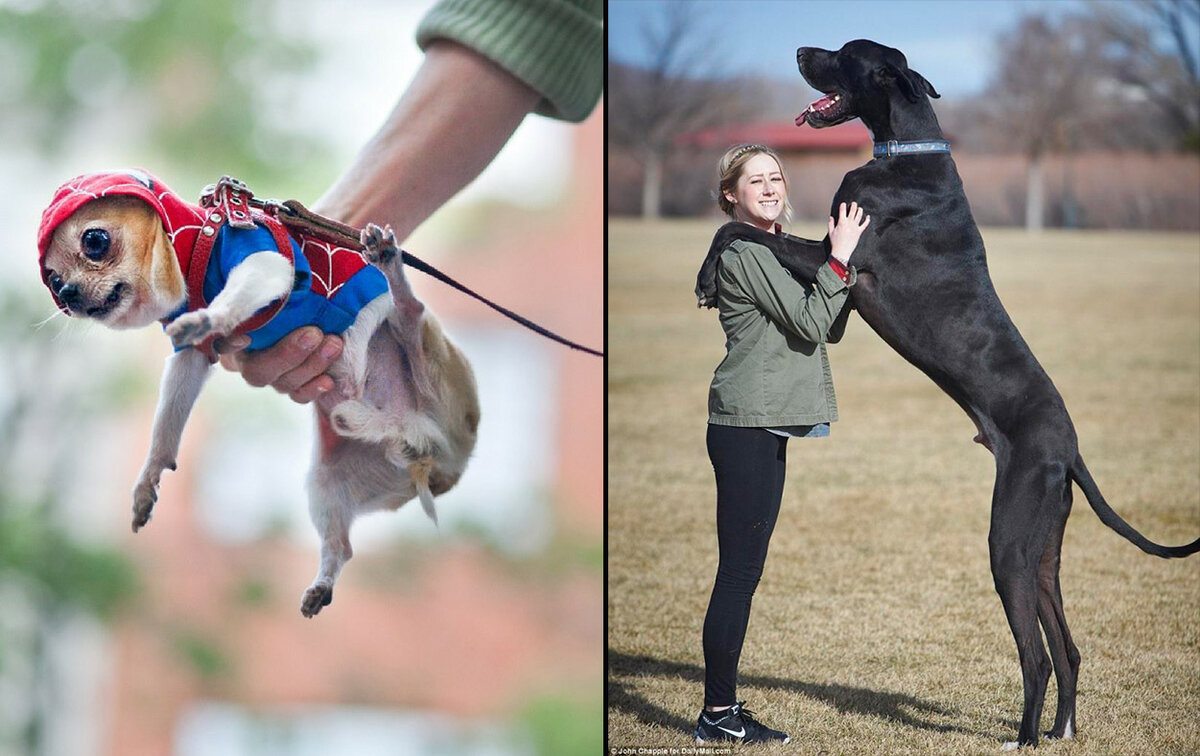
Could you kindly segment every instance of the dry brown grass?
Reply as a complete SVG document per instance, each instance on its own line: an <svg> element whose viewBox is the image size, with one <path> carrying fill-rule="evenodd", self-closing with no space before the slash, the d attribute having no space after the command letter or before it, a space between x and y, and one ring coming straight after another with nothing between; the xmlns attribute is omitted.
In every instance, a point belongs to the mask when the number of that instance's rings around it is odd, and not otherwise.
<svg viewBox="0 0 1200 756"><path fill-rule="evenodd" d="M739 697L794 737L789 746L760 747L758 753L892 754L997 753L1001 742L1014 739L1022 701L1015 647L990 578L986 541L993 470L991 455L971 441L975 429L958 407L853 316L845 340L830 349L842 418L829 440L791 442L788 484L742 657ZM716 316L693 305L694 272L714 229L713 222L611 222L609 229L609 745L614 748L688 748L702 694L701 625L716 565L713 480L704 447L707 386L724 347ZM1076 424L1084 457L1110 504L1151 540L1178 545L1200 535L1200 242L1195 235L1049 232L1035 238L1018 231L984 230L992 273L1002 300L1064 396ZM1198 754L1200 738L1200 558L1165 561L1144 554L1102 525L1077 491L1063 551L1062 581L1068 620L1083 657L1078 700L1079 740L1042 747L1060 754ZM1051 725L1055 687L1052 679L1043 730ZM815 225L795 232L818 236Z"/></svg>

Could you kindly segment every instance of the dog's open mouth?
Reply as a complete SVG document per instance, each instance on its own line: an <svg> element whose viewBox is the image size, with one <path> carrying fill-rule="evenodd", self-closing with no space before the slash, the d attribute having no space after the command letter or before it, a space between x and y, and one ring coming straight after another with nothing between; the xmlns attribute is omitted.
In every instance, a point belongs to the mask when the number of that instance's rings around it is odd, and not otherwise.
<svg viewBox="0 0 1200 756"><path fill-rule="evenodd" d="M795 122L796 126L802 126L806 123L815 128L819 128L840 122L846 114L847 110L842 96L836 92L824 96L808 105L808 107L796 117Z"/></svg>

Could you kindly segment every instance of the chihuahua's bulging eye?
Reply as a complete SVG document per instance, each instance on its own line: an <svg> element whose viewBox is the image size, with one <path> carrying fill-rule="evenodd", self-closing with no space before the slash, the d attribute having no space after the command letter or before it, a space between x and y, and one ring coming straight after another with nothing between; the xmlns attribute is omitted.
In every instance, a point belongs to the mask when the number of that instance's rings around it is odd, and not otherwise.
<svg viewBox="0 0 1200 756"><path fill-rule="evenodd" d="M110 236L108 232L102 229L91 228L85 231L82 236L82 246L84 255L92 260L101 260L107 253L110 246Z"/></svg>

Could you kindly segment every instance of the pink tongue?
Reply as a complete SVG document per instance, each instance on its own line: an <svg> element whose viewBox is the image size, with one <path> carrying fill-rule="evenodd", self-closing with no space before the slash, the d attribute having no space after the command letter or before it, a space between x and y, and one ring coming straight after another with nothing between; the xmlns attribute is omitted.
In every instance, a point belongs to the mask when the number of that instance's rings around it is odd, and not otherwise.
<svg viewBox="0 0 1200 756"><path fill-rule="evenodd" d="M796 117L795 122L796 126L801 126L806 122L809 112L819 110L827 105L832 99L833 95L827 95L810 104L803 112Z"/></svg>

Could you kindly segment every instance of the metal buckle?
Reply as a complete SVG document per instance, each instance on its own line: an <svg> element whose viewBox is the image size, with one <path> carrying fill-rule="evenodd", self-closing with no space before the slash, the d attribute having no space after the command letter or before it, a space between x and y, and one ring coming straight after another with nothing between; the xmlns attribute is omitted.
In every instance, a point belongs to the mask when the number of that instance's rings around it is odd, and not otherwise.
<svg viewBox="0 0 1200 756"><path fill-rule="evenodd" d="M895 155L899 153L898 144L897 140L888 140L886 143L887 147L887 151L886 155L891 156Z"/></svg>
<svg viewBox="0 0 1200 756"><path fill-rule="evenodd" d="M253 229L255 225L250 210L254 197L246 184L226 174L216 183L205 187L200 198L201 207L219 210L232 227L244 229Z"/></svg>

